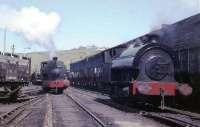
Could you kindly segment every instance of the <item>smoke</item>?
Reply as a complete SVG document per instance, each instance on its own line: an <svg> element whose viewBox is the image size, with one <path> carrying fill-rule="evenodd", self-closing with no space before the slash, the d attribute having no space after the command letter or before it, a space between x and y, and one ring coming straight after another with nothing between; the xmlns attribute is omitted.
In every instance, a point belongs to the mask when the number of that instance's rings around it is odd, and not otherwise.
<svg viewBox="0 0 200 127"><path fill-rule="evenodd" d="M200 0L167 0L165 1L155 0L153 4L155 5L155 8L153 10L155 9L155 18L152 23L151 28L151 30L155 30L161 28L162 24L171 24L178 21L193 15L199 13L200 11Z"/></svg>
<svg viewBox="0 0 200 127"><path fill-rule="evenodd" d="M6 28L11 31L19 33L21 33L27 41L27 42L39 45L48 50L50 58L54 56L56 48L53 40L53 36L56 32L58 26L60 22L60 18L58 14L54 12L45 13L35 7L25 7L19 10L12 9L7 6L0 6L0 18L1 16L0 24L0 28Z"/></svg>

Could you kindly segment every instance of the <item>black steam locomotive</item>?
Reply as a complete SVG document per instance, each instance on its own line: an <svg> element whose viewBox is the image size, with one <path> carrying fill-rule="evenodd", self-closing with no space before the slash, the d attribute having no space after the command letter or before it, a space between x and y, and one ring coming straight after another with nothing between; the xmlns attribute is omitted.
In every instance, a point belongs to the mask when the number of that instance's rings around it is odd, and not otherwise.
<svg viewBox="0 0 200 127"><path fill-rule="evenodd" d="M31 67L31 59L26 57L21 57L21 59L18 55L7 53L0 53L0 85L1 89L0 94L0 99L8 99L15 100L18 96L19 92L21 88L22 87L29 84L30 79Z"/></svg>
<svg viewBox="0 0 200 127"><path fill-rule="evenodd" d="M153 32L146 35L144 36L154 36L154 40L159 40L160 42L161 43L170 47L173 48L176 53L178 62L178 65L176 69L176 73L175 77L178 82L189 84L193 89L192 91L192 95L186 98L180 97L178 97L178 101L179 100L183 103L188 105L192 105L196 106L200 105L200 104L197 100L199 99L200 95L200 86L199 88L200 80L200 50L200 31L199 33L200 25L200 14L198 14L178 22L171 25L166 25L161 29Z"/></svg>
<svg viewBox="0 0 200 127"><path fill-rule="evenodd" d="M46 91L52 91L56 93L62 93L64 89L68 87L69 83L66 79L65 71L66 72L65 66L63 62L64 61L58 61L56 56L55 58L54 56L53 60L45 61L41 63L41 68L40 72L41 74L42 86L45 92Z"/></svg>
<svg viewBox="0 0 200 127"><path fill-rule="evenodd" d="M162 106L164 106L164 98L170 99L175 96L177 83L174 79L174 69L176 61L176 56L172 49L167 46L161 44L156 42L149 42L152 40L147 40L143 42L137 40L132 40L132 43L128 43L124 44L118 46L104 51L93 56L89 57L77 62L71 64L70 68L71 74L71 84L76 86L89 88L98 90L99 91L103 91L108 93L114 98L126 98L130 100L140 100L151 103L155 104L159 104L162 99Z"/></svg>

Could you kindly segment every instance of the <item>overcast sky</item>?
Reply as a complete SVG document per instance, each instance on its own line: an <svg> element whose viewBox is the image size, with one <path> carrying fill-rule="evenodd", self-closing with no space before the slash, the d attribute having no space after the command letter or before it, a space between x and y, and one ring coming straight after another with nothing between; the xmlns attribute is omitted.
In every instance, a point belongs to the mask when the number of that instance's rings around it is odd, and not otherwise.
<svg viewBox="0 0 200 127"><path fill-rule="evenodd" d="M5 26L7 29L7 50L10 50L11 45L15 43L17 52L39 51L50 50L55 47L58 50L62 50L74 48L81 46L95 45L100 46L111 47L127 41L149 32L154 29L157 29L162 23L172 23L195 14L199 12L199 0L122 0L9 0L0 0L0 14L1 18L0 25L0 50L3 50L3 33ZM32 48L27 51L26 47Z"/></svg>

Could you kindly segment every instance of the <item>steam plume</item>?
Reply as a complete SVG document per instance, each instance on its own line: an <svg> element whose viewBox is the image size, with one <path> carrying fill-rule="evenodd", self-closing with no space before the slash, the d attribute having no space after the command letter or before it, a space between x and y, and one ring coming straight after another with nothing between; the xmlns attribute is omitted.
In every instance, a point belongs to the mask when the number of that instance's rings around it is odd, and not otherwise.
<svg viewBox="0 0 200 127"><path fill-rule="evenodd" d="M153 30L161 28L162 24L170 24L188 17L198 13L200 12L200 0L168 0L166 1L156 0L154 1L155 7L155 18L153 22L152 21L151 29Z"/></svg>
<svg viewBox="0 0 200 127"><path fill-rule="evenodd" d="M60 18L58 14L54 12L51 12L47 13L43 12L37 8L35 7L25 7L20 10L18 10L12 9L6 6L0 6L0 18L1 16L0 24L0 28L5 28L5 27L9 30L14 32L21 33L28 42L36 44L43 47L49 51L50 57L53 57L56 49L53 39L53 35L54 35L60 22Z"/></svg>

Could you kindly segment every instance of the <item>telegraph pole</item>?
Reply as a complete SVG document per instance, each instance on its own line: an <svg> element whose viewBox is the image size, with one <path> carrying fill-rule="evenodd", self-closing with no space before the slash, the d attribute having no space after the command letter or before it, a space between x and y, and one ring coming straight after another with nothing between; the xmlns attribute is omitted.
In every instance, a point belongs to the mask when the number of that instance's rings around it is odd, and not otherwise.
<svg viewBox="0 0 200 127"><path fill-rule="evenodd" d="M15 46L14 43L11 47L12 53L13 56L15 50Z"/></svg>
<svg viewBox="0 0 200 127"><path fill-rule="evenodd" d="M3 51L3 56L5 54L6 50L6 34L7 30L5 26L4 31L4 43L3 48L4 46Z"/></svg>

